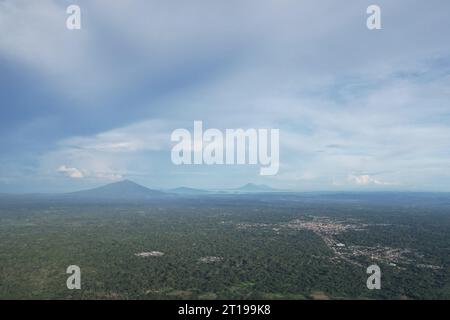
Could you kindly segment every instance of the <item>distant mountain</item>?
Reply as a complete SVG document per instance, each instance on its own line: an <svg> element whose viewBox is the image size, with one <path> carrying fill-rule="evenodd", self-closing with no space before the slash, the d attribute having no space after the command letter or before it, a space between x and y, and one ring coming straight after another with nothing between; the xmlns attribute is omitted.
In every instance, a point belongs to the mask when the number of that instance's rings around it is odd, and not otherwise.
<svg viewBox="0 0 450 320"><path fill-rule="evenodd" d="M160 191L147 188L129 180L121 181L109 184L92 189L68 193L62 195L65 197L79 199L108 200L143 200L155 198L160 197L165 195L165 193Z"/></svg>
<svg viewBox="0 0 450 320"><path fill-rule="evenodd" d="M259 184L247 183L247 184L236 189L234 189L235 191L242 192L272 192L281 191L273 188L263 184Z"/></svg>
<svg viewBox="0 0 450 320"><path fill-rule="evenodd" d="M205 194L209 193L209 191L200 189L185 187L179 187L177 188L176 188L168 190L169 192L179 194L187 194L191 195L200 194Z"/></svg>

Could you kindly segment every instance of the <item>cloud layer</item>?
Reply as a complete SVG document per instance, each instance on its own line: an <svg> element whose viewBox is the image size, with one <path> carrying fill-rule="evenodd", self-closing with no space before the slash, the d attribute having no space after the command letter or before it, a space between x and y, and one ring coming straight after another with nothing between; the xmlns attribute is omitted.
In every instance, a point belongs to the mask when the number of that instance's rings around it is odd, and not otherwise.
<svg viewBox="0 0 450 320"><path fill-rule="evenodd" d="M250 181L299 190L389 190L393 189L450 191L450 42L445 38L450 26L448 1L377 1L382 11L382 30L370 31L366 28L366 8L373 2L351 0L343 4L337 1L230 1L224 2L200 1L75 1L82 9L82 30L70 31L65 28L67 2L50 0L38 2L5 0L0 5L0 84L5 89L0 92L0 141L3 150L0 155L0 191L37 191L45 184L49 190L71 190L126 177L156 188L186 185L201 187L229 187ZM257 166L231 167L205 166L174 166L170 160L170 133L177 128L192 128L193 120L201 120L209 128L280 128L280 173L274 177L259 177Z"/></svg>

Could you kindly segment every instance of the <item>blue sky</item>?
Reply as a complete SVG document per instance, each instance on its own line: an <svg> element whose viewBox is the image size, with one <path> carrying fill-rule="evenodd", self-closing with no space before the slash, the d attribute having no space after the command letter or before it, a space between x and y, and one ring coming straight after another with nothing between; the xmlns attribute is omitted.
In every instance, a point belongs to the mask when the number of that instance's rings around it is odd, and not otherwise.
<svg viewBox="0 0 450 320"><path fill-rule="evenodd" d="M50 192L82 189L127 178L154 188L168 188L182 185L203 188L228 188L251 182L302 191L323 190L399 190L450 191L450 44L448 40L450 3L446 1L327 1L252 0L246 1L42 1L2 0L0 7L0 192ZM177 128L192 128L193 120L202 120L207 128L280 128L280 170L276 176L259 176L259 166L174 166L170 160L170 133ZM74 3L81 6L82 30L72 31L65 28L66 6ZM382 30L369 31L366 27L366 7L374 3L381 7Z"/></svg>

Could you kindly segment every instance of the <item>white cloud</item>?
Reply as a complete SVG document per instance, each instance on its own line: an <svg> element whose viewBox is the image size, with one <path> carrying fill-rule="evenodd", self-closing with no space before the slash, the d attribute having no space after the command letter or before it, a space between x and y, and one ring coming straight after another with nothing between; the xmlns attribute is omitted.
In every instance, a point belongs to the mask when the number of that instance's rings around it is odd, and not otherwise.
<svg viewBox="0 0 450 320"><path fill-rule="evenodd" d="M123 179L123 175L119 173L111 171L91 171L83 169L79 169L75 167L69 167L65 165L58 166L57 172L71 178L78 179L85 178L89 178L97 180L119 180Z"/></svg>
<svg viewBox="0 0 450 320"><path fill-rule="evenodd" d="M122 175L118 173L108 172L96 172L95 174L95 178L102 180L110 180L114 181L115 180L119 180L123 179L123 177Z"/></svg>
<svg viewBox="0 0 450 320"><path fill-rule="evenodd" d="M119 180L125 177L147 175L155 172L151 155L162 151L168 154L167 160L170 164L170 132L180 124L171 124L167 121L155 120L148 120L88 136L76 136L59 141L55 149L40 157L40 172L50 172L52 168L58 167L57 172L73 178L84 178L94 181L110 181ZM60 165L62 163L71 165Z"/></svg>
<svg viewBox="0 0 450 320"><path fill-rule="evenodd" d="M154 151L168 148L170 141L167 137L170 137L171 127L169 122L158 120L148 120L146 121L138 122L130 125L110 130L91 136L71 137L60 142L59 146L63 148L69 148L79 150L104 152L109 153L126 153L152 150Z"/></svg>
<svg viewBox="0 0 450 320"><path fill-rule="evenodd" d="M361 175L350 175L348 176L348 180L353 183L360 186L377 185L392 185L392 183L384 182L377 179L369 175L365 174Z"/></svg>
<svg viewBox="0 0 450 320"><path fill-rule="evenodd" d="M68 177L73 178L79 179L80 178L84 178L84 175L82 171L74 167L68 167L65 165L61 165L57 170L58 173L61 173Z"/></svg>

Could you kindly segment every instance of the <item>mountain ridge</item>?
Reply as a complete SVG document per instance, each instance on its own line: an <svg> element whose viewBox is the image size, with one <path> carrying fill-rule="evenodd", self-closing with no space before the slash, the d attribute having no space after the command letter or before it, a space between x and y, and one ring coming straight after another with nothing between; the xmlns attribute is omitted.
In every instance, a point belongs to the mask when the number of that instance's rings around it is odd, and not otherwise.
<svg viewBox="0 0 450 320"><path fill-rule="evenodd" d="M244 185L233 190L236 190L234 191L247 192L272 192L281 191L279 190L263 184L248 183Z"/></svg>
<svg viewBox="0 0 450 320"><path fill-rule="evenodd" d="M95 199L128 200L142 200L149 199L165 195L165 193L161 191L148 188L134 182L130 180L126 179L101 186L95 188L84 190L61 194L62 196L69 197L82 198Z"/></svg>

